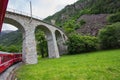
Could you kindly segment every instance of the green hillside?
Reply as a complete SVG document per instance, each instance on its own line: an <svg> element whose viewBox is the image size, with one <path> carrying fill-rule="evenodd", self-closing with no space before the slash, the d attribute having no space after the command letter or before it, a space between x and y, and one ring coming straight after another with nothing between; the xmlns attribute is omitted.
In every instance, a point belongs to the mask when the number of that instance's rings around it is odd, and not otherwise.
<svg viewBox="0 0 120 80"><path fill-rule="evenodd" d="M1 35L0 38L0 45L10 46L11 45L16 45L17 46L18 44L19 46L22 41L22 35L20 31L14 31L9 33L8 33L4 35Z"/></svg>
<svg viewBox="0 0 120 80"><path fill-rule="evenodd" d="M65 8L51 16L48 17L44 19L45 21L50 22L51 19L56 20L56 25L60 25L62 26L65 22L66 21L67 21L74 18L74 19L78 19L81 15L86 14L102 14L100 13L104 14L102 13L108 14L115 13L120 11L120 6L119 8L120 2L120 0L78 0L77 2L71 5L67 5Z"/></svg>
<svg viewBox="0 0 120 80"><path fill-rule="evenodd" d="M16 51L14 52L21 52L22 48L22 33L19 31L15 31L1 35L0 36L0 51L5 51L12 52Z"/></svg>

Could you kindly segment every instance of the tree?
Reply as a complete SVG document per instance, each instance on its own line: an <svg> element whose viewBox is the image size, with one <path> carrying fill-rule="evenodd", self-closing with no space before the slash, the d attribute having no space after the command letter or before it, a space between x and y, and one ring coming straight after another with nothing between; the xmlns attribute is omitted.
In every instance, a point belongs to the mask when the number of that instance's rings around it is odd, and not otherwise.
<svg viewBox="0 0 120 80"><path fill-rule="evenodd" d="M120 48L120 22L116 23L115 23L111 25L107 25L105 28L101 29L98 36L100 44L102 49L107 49Z"/></svg>
<svg viewBox="0 0 120 80"><path fill-rule="evenodd" d="M109 16L108 16L107 20L111 23L120 22L120 12L113 14Z"/></svg>
<svg viewBox="0 0 120 80"><path fill-rule="evenodd" d="M97 50L98 41L96 37L90 36L82 36L78 34L71 34L69 37L68 42L67 40L68 50L69 54L77 54L83 52L88 52Z"/></svg>
<svg viewBox="0 0 120 80"><path fill-rule="evenodd" d="M43 31L40 30L42 29L37 29L36 32L35 36L36 36L37 45L37 49L38 55L41 55L42 57L43 58L49 55L48 54L47 42L45 38L45 35Z"/></svg>

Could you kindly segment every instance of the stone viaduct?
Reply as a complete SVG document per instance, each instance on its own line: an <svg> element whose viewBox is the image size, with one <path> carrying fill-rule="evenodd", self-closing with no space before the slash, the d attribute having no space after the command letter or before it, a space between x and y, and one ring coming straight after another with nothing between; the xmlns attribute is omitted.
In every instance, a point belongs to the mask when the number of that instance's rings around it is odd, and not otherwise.
<svg viewBox="0 0 120 80"><path fill-rule="evenodd" d="M5 17L4 23L10 24L18 28L22 33L23 37L22 50L22 54L23 62L27 64L36 64L37 62L37 55L36 46L35 33L35 29L39 27L40 29L41 27L42 31L44 31L46 36L48 47L48 52L49 58L59 58L61 54L65 53L67 51L67 47L63 44L67 38L67 37L63 31L59 28L55 26L42 21L43 20L41 20L34 18L30 19L32 18L29 16L28 16L21 14L9 11L7 11Z"/></svg>

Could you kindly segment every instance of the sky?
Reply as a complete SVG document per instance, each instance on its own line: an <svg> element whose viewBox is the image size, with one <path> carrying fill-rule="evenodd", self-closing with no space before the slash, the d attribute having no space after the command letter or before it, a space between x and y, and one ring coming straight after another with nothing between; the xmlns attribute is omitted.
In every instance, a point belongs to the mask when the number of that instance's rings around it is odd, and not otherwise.
<svg viewBox="0 0 120 80"><path fill-rule="evenodd" d="M75 3L77 0L9 0L9 1L8 5L7 10L16 9L14 10L21 11L26 13L30 13L30 1L31 1L32 5L32 14L41 18L42 19L46 18L46 17L54 14L62 9L67 5L69 5ZM2 30L17 30L17 28L15 28L15 27L8 24L3 24L3 26Z"/></svg>

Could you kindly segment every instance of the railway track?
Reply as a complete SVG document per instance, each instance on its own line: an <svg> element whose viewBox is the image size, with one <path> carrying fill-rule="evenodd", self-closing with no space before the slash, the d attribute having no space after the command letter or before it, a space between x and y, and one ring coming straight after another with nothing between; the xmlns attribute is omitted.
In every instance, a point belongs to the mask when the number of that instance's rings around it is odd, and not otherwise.
<svg viewBox="0 0 120 80"><path fill-rule="evenodd" d="M6 70L1 74L0 75L0 80L16 80L15 77L15 72L22 64L22 62L20 62L18 63L13 65Z"/></svg>

